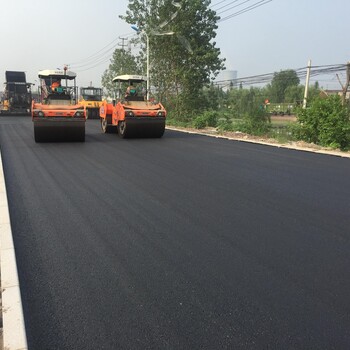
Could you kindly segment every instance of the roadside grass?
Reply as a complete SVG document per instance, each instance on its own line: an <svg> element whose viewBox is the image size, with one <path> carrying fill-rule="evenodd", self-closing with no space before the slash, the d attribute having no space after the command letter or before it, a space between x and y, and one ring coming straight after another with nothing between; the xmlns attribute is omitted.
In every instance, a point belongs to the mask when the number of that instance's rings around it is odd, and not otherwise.
<svg viewBox="0 0 350 350"><path fill-rule="evenodd" d="M285 116L287 117L282 116L276 117L272 116L271 119L271 129L268 134L267 136L274 139L280 143L284 144L289 142L292 141L296 141L295 136L294 138L291 131L291 127L296 124L296 119L295 117Z"/></svg>
<svg viewBox="0 0 350 350"><path fill-rule="evenodd" d="M296 141L295 137L293 137L291 130L292 126L296 124L296 116L285 116L271 116L271 129L264 135L260 135L271 139L275 139L278 143L285 144L292 141ZM242 123L244 119L238 118L219 118L217 122L216 131L220 134L227 132L232 132L239 131ZM203 127L196 127L193 120L181 121L171 117L167 119L167 125L170 126L183 128L204 129L208 129L208 126L203 125Z"/></svg>

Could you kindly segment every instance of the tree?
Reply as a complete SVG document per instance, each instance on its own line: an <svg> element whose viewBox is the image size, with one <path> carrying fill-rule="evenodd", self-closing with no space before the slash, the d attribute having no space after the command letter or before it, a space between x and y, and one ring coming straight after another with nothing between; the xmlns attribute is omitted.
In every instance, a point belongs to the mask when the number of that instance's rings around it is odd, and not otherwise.
<svg viewBox="0 0 350 350"><path fill-rule="evenodd" d="M133 56L130 52L122 49L116 49L114 52L108 69L106 69L102 77L102 85L105 89L109 97L115 97L116 88L115 83L112 82L112 79L116 76L124 74L141 74L142 72L139 62L137 57Z"/></svg>
<svg viewBox="0 0 350 350"><path fill-rule="evenodd" d="M271 83L269 86L271 102L280 103L285 102L285 96L287 88L294 86L299 86L300 80L295 70L286 70L278 72L274 73L274 76Z"/></svg>
<svg viewBox="0 0 350 350"><path fill-rule="evenodd" d="M255 110L260 109L261 105L262 107L267 96L267 92L265 88L250 87L249 89L233 89L228 92L228 105L229 105L234 117L239 118L246 114L253 114Z"/></svg>
<svg viewBox="0 0 350 350"><path fill-rule="evenodd" d="M284 101L290 103L301 103L303 100L304 95L304 91L305 87L302 85L291 85L293 86L288 86L285 90L285 92Z"/></svg>
<svg viewBox="0 0 350 350"><path fill-rule="evenodd" d="M220 51L213 40L216 36L217 22L219 18L214 11L209 8L210 0L202 0L182 1L180 10L171 0L135 0L129 3L127 13L122 18L131 24L137 24L141 30L141 40L145 41L145 36L142 36L142 31L146 32L149 38L151 70L151 85L155 86L159 98L173 101L176 110L179 115L189 115L191 111L203 109L201 94L203 87L210 83L212 77L217 75L224 65L224 60L220 58ZM160 36L156 34L170 31L175 32L173 36Z"/></svg>

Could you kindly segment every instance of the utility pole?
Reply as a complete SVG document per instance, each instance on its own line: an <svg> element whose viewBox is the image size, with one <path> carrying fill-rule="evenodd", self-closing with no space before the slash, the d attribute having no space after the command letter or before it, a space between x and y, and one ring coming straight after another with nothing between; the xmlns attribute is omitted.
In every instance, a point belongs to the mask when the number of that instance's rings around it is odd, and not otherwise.
<svg viewBox="0 0 350 350"><path fill-rule="evenodd" d="M347 64L347 68L346 73L347 74L346 83L343 85L340 79L338 74L336 74L338 80L342 88L342 105L345 105L347 92L350 84L350 60Z"/></svg>
<svg viewBox="0 0 350 350"><path fill-rule="evenodd" d="M305 85L304 96L303 105L303 109L306 109L308 95L309 85L310 76L311 68L311 61L309 58L307 69L306 81Z"/></svg>
<svg viewBox="0 0 350 350"><path fill-rule="evenodd" d="M149 37L147 33L145 31L144 33L146 36L146 46L147 44L146 53L147 58L146 67L147 65L146 70L147 77L146 88L146 100L149 101L150 95L150 67L149 69L150 61L149 43Z"/></svg>
<svg viewBox="0 0 350 350"><path fill-rule="evenodd" d="M124 50L124 47L127 47L127 44L123 43L129 39L127 38L125 38L119 37L120 40L122 40L122 43L117 43L119 44L117 45L122 47L122 50Z"/></svg>

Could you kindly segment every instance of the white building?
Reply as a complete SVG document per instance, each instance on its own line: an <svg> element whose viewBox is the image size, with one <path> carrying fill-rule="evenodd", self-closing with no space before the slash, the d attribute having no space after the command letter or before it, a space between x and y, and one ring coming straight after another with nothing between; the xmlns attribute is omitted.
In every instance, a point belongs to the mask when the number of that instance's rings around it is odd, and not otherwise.
<svg viewBox="0 0 350 350"><path fill-rule="evenodd" d="M226 91L233 87L237 87L237 76L238 74L236 70L223 70L225 71L221 71L215 79L214 83L225 91Z"/></svg>

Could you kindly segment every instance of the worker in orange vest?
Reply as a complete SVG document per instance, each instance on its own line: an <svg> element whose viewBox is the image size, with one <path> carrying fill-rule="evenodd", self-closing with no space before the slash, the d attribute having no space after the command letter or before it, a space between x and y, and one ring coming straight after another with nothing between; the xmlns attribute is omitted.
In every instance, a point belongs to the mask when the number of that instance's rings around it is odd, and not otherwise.
<svg viewBox="0 0 350 350"><path fill-rule="evenodd" d="M60 87L61 85L61 84L59 80L54 82L53 82L51 86L51 88L53 92L57 91L56 89Z"/></svg>

